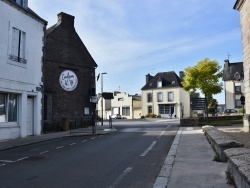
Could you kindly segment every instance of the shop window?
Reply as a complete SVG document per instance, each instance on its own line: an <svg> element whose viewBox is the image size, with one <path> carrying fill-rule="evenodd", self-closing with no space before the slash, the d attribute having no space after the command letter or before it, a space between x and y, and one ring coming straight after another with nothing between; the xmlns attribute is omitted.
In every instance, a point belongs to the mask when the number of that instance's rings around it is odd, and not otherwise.
<svg viewBox="0 0 250 188"><path fill-rule="evenodd" d="M10 94L0 93L0 123L3 122L16 122L17 120L17 95L15 94Z"/></svg>
<svg viewBox="0 0 250 188"><path fill-rule="evenodd" d="M89 115L90 114L90 110L89 107L84 107L83 112L84 115Z"/></svg>

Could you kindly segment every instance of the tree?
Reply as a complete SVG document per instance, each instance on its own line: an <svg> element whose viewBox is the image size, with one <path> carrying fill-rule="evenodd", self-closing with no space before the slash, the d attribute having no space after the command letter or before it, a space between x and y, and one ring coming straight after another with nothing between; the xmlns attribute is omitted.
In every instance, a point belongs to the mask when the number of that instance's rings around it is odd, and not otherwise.
<svg viewBox="0 0 250 188"><path fill-rule="evenodd" d="M212 97L212 95L220 93L223 90L222 83L219 83L219 79L223 77L223 72L219 70L222 68L220 67L217 61L210 61L210 59L209 58L205 58L205 59L197 63L197 65L193 67L189 67L184 70L184 75L185 75L182 82L183 88L183 89L187 91L191 94L195 93L199 88L203 95L204 93L206 100L208 96Z"/></svg>

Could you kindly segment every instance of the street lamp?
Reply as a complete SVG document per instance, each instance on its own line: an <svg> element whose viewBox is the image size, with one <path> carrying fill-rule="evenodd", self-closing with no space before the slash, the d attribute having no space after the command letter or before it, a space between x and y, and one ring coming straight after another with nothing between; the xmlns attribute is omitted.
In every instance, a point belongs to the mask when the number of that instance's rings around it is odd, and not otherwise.
<svg viewBox="0 0 250 188"><path fill-rule="evenodd" d="M101 73L101 98L102 96L101 101L101 113L102 121L101 125L103 125L103 75L108 73L105 72L103 73Z"/></svg>

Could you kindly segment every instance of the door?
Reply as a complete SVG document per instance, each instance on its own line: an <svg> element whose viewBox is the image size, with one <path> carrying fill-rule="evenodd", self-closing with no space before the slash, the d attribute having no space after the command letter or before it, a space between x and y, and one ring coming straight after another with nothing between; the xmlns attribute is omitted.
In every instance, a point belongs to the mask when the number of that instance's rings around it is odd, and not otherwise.
<svg viewBox="0 0 250 188"><path fill-rule="evenodd" d="M29 135L33 135L34 133L33 134L34 128L34 109L33 98L27 98L27 136Z"/></svg>

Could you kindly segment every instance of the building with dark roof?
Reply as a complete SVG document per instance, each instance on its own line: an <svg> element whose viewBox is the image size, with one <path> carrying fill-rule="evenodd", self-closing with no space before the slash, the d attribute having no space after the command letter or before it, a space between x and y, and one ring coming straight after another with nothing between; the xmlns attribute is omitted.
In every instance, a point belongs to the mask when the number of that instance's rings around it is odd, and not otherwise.
<svg viewBox="0 0 250 188"><path fill-rule="evenodd" d="M43 54L44 40L44 33L47 23L47 22L32 11L28 6L28 0L0 0L0 21L1 25L0 34L0 63L1 67L0 72L0 140L5 139L12 139L34 135L40 135L42 131L42 88L43 84L42 79Z"/></svg>
<svg viewBox="0 0 250 188"><path fill-rule="evenodd" d="M163 72L157 73L154 77L149 74L146 75L146 84L142 88L142 115L152 114L161 115L161 117L169 117L169 114L175 117L190 117L190 94L183 89L181 83L184 75L183 72L180 72L179 76L173 71L168 72Z"/></svg>
<svg viewBox="0 0 250 188"><path fill-rule="evenodd" d="M243 83L244 79L243 62L238 62L230 63L228 59L227 58L224 62L223 79L224 83L225 99L225 103L226 109L229 109L242 108L241 102L240 99L241 96L244 92L244 87Z"/></svg>
<svg viewBox="0 0 250 188"><path fill-rule="evenodd" d="M61 118L65 118L76 121L77 124L83 121L91 119L95 113L95 103L91 102L90 98L95 95L95 70L97 65L74 28L74 16L62 12L58 14L58 20L56 24L46 30L45 62L44 65L44 122L48 125L52 125L56 122L61 122Z"/></svg>

